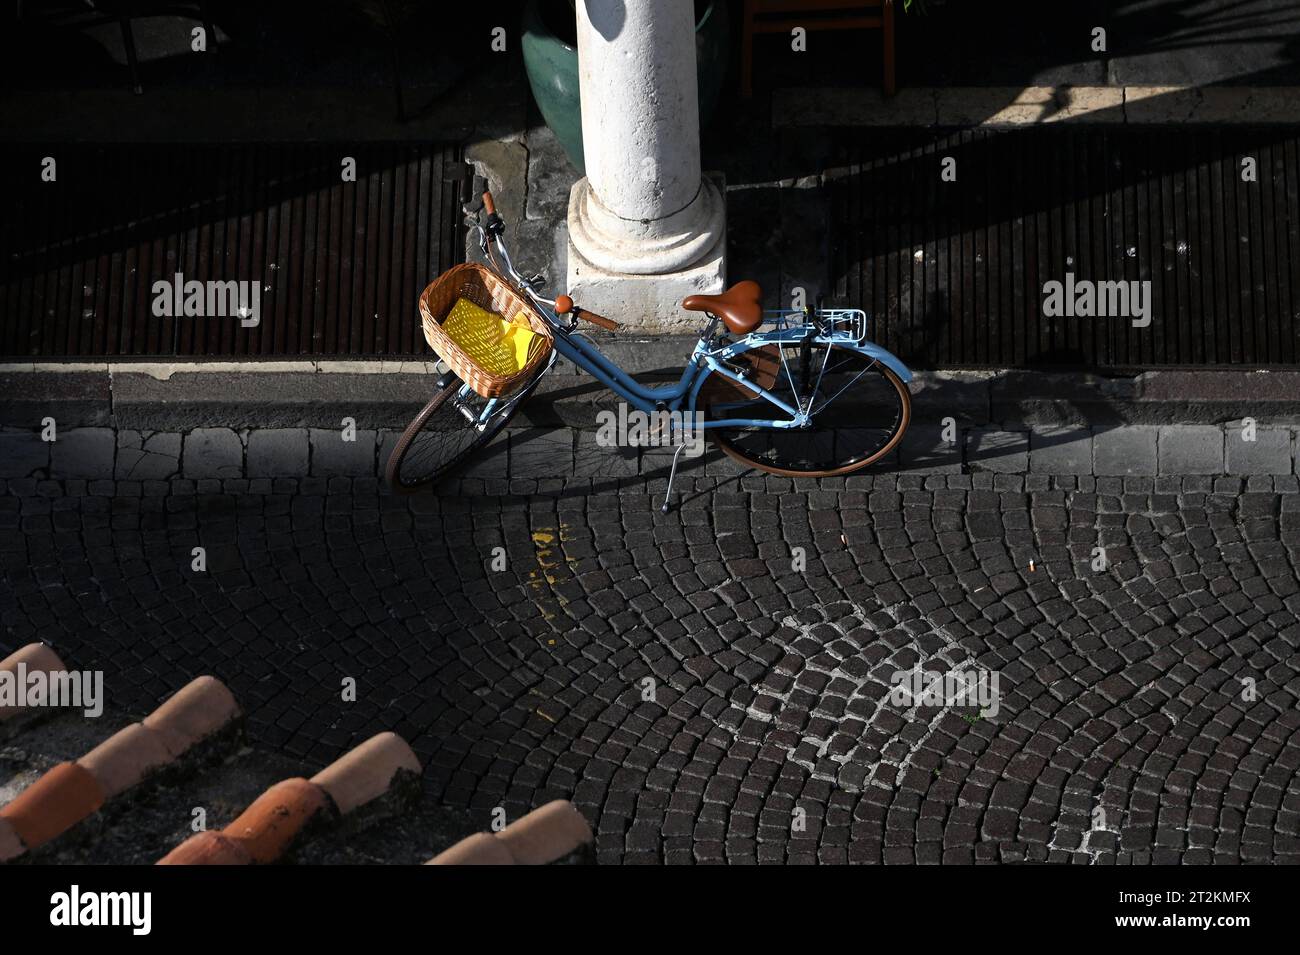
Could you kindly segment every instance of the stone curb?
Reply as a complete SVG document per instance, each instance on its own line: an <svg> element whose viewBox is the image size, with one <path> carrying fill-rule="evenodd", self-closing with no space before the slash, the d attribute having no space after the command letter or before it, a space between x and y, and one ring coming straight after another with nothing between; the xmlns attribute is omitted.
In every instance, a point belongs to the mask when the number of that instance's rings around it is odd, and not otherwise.
<svg viewBox="0 0 1300 955"><path fill-rule="evenodd" d="M14 855L0 854L1 863L52 841L100 809L109 800L130 789L235 721L241 713L228 689L214 677L204 676L189 683L142 722L127 726L75 761L62 763L50 770L0 810L0 828L11 827L22 851ZM0 845L13 852L13 842L0 830Z"/></svg>
<svg viewBox="0 0 1300 955"><path fill-rule="evenodd" d="M569 800L556 800L534 810L495 834L479 833L465 839L431 859L426 865L545 865L561 860L594 843L594 836L588 822Z"/></svg>
<svg viewBox="0 0 1300 955"><path fill-rule="evenodd" d="M150 446L148 435L223 429L235 432L312 429L339 433L344 418L354 419L357 430L402 430L431 394L431 373L388 362L393 370L370 373L341 372L260 371L253 364L234 371L198 364L161 379L144 372L52 363L0 366L0 449L34 467L63 466L49 457L58 444L32 444L7 435L37 432L47 416L56 421L60 438L73 429L116 429L124 446L135 452L125 464L150 472L166 464L153 456L178 456L174 448ZM936 422L950 415L963 425L980 426L995 422L1026 425L1217 424L1246 417L1300 421L1300 371L1239 369L1158 370L1129 374L1063 373L1044 370L918 370L912 386L915 416ZM617 407L617 399L566 361L561 361L512 423L515 427L567 425L594 431L598 410ZM651 380L675 381L695 341L692 337L627 335L601 340L602 351L628 371ZM260 463L273 450L252 446L246 450ZM99 440L94 431L79 440Z"/></svg>
<svg viewBox="0 0 1300 955"><path fill-rule="evenodd" d="M16 674L21 664L27 673L42 672L47 675L66 671L66 666L56 653L47 645L40 643L31 643L14 652L0 662L0 670ZM31 711L28 707L0 706L0 723Z"/></svg>
<svg viewBox="0 0 1300 955"><path fill-rule="evenodd" d="M223 830L203 832L191 837L160 859L158 865L234 865L269 864L281 858L309 827L324 816L346 816L387 794L401 773L419 774L422 766L407 743L394 733L384 731L356 747L310 779L294 778L279 782L264 792Z"/></svg>
<svg viewBox="0 0 1300 955"><path fill-rule="evenodd" d="M945 427L917 415L898 449L867 473L954 474L978 472L1068 474L1083 476L1260 475L1296 475L1300 425L1273 422L1177 425L1024 426L1016 423L969 426L952 423L952 442L944 439ZM236 482L268 492L283 480L381 479L398 432L357 430L355 443L344 442L337 431L270 430L243 433L222 429L200 429L184 436L185 455L200 441L210 468L174 467L166 479L116 481L143 488L146 495L179 481L204 493ZM672 448L608 448L597 445L594 432L563 428L521 427L508 429L467 465L462 476L490 480L545 480L574 477L613 481L666 478ZM80 466L66 458L64 470L37 469L27 474L5 473L5 462L0 459L0 478L8 478L11 489L52 479L98 494L116 484L107 477L69 477L73 474L112 474L114 440L85 444L95 456ZM683 454L679 473L725 477L744 475L746 470L707 443L704 455ZM287 455L268 467L245 464L244 444L284 448Z"/></svg>

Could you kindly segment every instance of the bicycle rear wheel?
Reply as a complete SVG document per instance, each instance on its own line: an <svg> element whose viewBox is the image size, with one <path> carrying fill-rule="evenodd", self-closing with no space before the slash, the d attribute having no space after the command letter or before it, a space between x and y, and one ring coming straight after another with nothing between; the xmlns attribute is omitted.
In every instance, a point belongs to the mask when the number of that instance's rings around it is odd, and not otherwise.
<svg viewBox="0 0 1300 955"><path fill-rule="evenodd" d="M439 389L401 435L387 463L386 480L396 491L409 492L437 483L465 465L501 431L540 381L544 369L520 392L500 400L490 415L482 417L488 402L468 388L460 378L451 373L441 380Z"/></svg>
<svg viewBox="0 0 1300 955"><path fill-rule="evenodd" d="M779 429L760 425L709 429L708 433L727 455L744 464L774 474L793 477L820 477L841 475L860 470L885 457L898 445L910 421L911 406L909 389L893 371L871 356L839 344L794 343L766 345L741 353L734 360L749 370L748 377L791 406L811 411L811 423L805 428ZM703 385L698 403L706 421L742 418L760 421L788 421L790 416L771 402L715 374Z"/></svg>

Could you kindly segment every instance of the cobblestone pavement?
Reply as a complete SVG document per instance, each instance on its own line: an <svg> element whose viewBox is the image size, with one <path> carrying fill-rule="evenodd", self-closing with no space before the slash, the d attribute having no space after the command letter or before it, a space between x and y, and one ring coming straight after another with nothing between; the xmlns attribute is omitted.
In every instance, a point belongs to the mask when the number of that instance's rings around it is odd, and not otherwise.
<svg viewBox="0 0 1300 955"><path fill-rule="evenodd" d="M948 862L1043 860L1104 863L1300 861L1300 554L1300 498L1294 477L1088 478L980 474L858 477L816 484L756 476L687 479L683 507L662 517L653 483L463 481L456 495L392 498L369 479L144 482L10 481L1 502L3 650L46 639L76 668L105 668L110 705L140 712L199 673L224 679L247 709L253 741L320 765L375 731L391 728L409 739L425 764L430 797L484 814L501 805L511 818L553 797L572 797L596 828L601 862ZM890 678L918 667L996 674L1001 692L995 708L894 704ZM192 547L206 547L207 572L191 570ZM357 679L357 702L341 701L344 678Z"/></svg>

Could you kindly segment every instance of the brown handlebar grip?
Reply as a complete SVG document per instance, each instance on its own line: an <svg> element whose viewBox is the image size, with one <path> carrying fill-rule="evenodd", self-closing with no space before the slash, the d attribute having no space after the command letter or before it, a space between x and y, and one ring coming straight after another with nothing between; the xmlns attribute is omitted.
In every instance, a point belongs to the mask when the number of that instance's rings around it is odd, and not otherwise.
<svg viewBox="0 0 1300 955"><path fill-rule="evenodd" d="M578 317L592 324L610 331L616 331L620 327L618 323L614 321L583 309L578 312Z"/></svg>
<svg viewBox="0 0 1300 955"><path fill-rule="evenodd" d="M485 191L482 197L485 211L490 215L496 214L496 211L494 201L490 191Z"/></svg>

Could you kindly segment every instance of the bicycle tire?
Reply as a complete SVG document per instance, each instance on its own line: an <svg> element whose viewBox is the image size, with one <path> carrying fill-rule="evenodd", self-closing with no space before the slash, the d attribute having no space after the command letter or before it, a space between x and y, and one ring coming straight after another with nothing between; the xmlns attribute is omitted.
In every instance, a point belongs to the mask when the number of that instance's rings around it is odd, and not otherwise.
<svg viewBox="0 0 1300 955"><path fill-rule="evenodd" d="M543 373L538 374L517 397L512 397L508 407L496 416L488 427L457 453L426 473L420 473L418 478L403 478L402 466L420 434L436 414L463 386L462 380L455 376L424 406L403 432L389 457L385 471L385 478L393 489L401 493L411 493L438 483L458 470L495 438L514 416L541 379Z"/></svg>
<svg viewBox="0 0 1300 955"><path fill-rule="evenodd" d="M899 376L883 364L876 363L875 372L879 373L890 386L898 402L898 417L887 442L871 453L836 467L822 468L805 468L785 466L780 462L762 460L747 452L723 429L708 429L709 438L729 457L741 464L772 474L785 477L830 477L846 475L870 466L885 457L897 447L910 423L911 411L910 392ZM753 351L760 352L765 348L770 350L775 346L763 346ZM755 429L749 434L758 434L767 429ZM800 435L801 431L792 431L785 434ZM707 420L710 410L707 406L704 411Z"/></svg>

